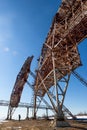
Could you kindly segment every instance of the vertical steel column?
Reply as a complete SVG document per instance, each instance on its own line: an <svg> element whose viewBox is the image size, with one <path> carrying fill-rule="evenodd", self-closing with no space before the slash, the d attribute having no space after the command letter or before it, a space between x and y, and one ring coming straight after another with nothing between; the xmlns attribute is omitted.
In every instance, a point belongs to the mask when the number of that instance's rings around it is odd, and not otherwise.
<svg viewBox="0 0 87 130"><path fill-rule="evenodd" d="M7 119L10 119L11 121L12 117L12 111L13 109L10 105L8 109Z"/></svg>
<svg viewBox="0 0 87 130"><path fill-rule="evenodd" d="M56 119L59 120L64 120L64 117L62 109L60 105L59 99L58 88L56 74L55 61L54 53L52 51L52 57L53 65L54 79L54 83L56 94L56 103L57 107L56 105L58 112L56 114Z"/></svg>
<svg viewBox="0 0 87 130"><path fill-rule="evenodd" d="M59 105L58 92L57 82L56 75L55 66L54 53L52 51L52 56L53 66L54 78L54 84L56 92L56 98L57 108L58 110Z"/></svg>
<svg viewBox="0 0 87 130"><path fill-rule="evenodd" d="M48 108L46 108L46 117L48 120Z"/></svg>
<svg viewBox="0 0 87 130"><path fill-rule="evenodd" d="M36 97L36 92L34 90L34 109L33 118L36 119L36 101L37 95Z"/></svg>
<svg viewBox="0 0 87 130"><path fill-rule="evenodd" d="M9 109L8 107L7 119L8 121L9 117ZM10 106L9 105L9 107L10 107Z"/></svg>
<svg viewBox="0 0 87 130"><path fill-rule="evenodd" d="M29 119L29 107L27 107L27 110L26 119Z"/></svg>
<svg viewBox="0 0 87 130"><path fill-rule="evenodd" d="M59 111L60 108L59 107L59 102L58 91L57 80L56 76L56 72L55 68L56 70L55 65L55 59L54 50L54 46L55 34L56 24L56 20L55 22L53 32L52 45L52 59L53 69L54 79L54 83L56 94L56 104L57 106L56 107L58 112L56 112L58 117L59 113L60 109Z"/></svg>

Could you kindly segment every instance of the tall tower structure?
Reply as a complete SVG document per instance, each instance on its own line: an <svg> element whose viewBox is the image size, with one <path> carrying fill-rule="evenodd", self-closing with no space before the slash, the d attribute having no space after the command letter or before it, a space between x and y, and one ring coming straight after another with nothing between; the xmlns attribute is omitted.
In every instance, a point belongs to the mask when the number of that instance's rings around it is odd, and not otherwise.
<svg viewBox="0 0 87 130"><path fill-rule="evenodd" d="M77 68L80 66L81 66L81 62L80 57L78 50L78 46L81 41L87 37L87 1L85 0L62 0L62 3L60 7L53 20L52 25L49 31L41 51L41 55L39 59L38 68L36 73L35 88L35 93L34 114L35 118L36 116L36 111L37 101L37 97L44 97L46 93L47 94L53 108L55 112L56 124L58 126L64 126L68 124L65 121L63 110L63 106L66 93L69 83L71 73ZM53 86L55 93L56 94L53 96L52 93L50 91ZM53 98L54 97L55 96L55 103ZM62 124L61 122L62 120Z"/></svg>

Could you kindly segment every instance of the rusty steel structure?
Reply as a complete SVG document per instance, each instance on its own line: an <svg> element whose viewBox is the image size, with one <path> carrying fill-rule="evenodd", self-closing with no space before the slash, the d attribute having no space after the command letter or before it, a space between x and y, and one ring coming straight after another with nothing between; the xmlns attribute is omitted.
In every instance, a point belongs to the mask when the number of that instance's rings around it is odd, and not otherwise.
<svg viewBox="0 0 87 130"><path fill-rule="evenodd" d="M31 116L29 112L30 109L33 109L34 105L33 107L33 104L21 102L19 104L18 102L18 107L22 108L26 108L27 112L26 110L26 115L25 119L27 119L31 118ZM43 109L46 110L46 115L47 113L46 117L48 117L48 110L52 110L52 107L43 105L42 104L39 108L39 109ZM0 106L3 106L8 107L10 104L10 102L5 100L0 100Z"/></svg>
<svg viewBox="0 0 87 130"><path fill-rule="evenodd" d="M11 94L10 101L9 105L7 118L9 119L10 118L11 120L13 109L17 107L18 107L18 105L20 101L21 96L24 86L24 85L27 81L30 71L30 67L33 57L33 56L29 57L28 57L25 61L18 75L17 76L13 89Z"/></svg>
<svg viewBox="0 0 87 130"><path fill-rule="evenodd" d="M41 53L38 64L38 68L36 72L35 86L34 90L35 94L34 101L34 116L36 119L36 111L37 101L37 97L44 97L46 93L47 94L54 110L55 111L56 119L60 121L64 121L63 106L64 101L70 78L71 73L77 68L82 65L81 62L79 53L78 48L79 43L84 39L87 37L87 0L62 0L62 3L55 16L54 17L52 24L42 48ZM50 90L52 87L56 90L55 91L56 102L54 102L52 94L51 95Z"/></svg>
<svg viewBox="0 0 87 130"><path fill-rule="evenodd" d="M82 64L80 59L80 55L78 49L78 47L79 43L87 37L87 0L62 0L61 6L60 7L55 15L51 26L45 41L42 47L41 54L39 58L38 65L38 67L36 71L36 76L30 69L31 62L33 58L34 57L28 57L20 71L17 77L11 96L9 106L7 118L9 119L10 118L11 120L13 109L18 107L20 100L23 88L25 83L27 83L33 91L33 101L32 108L34 109L33 114L34 118L36 118L37 111L40 106L42 101L46 104L46 108L50 109L54 112L55 116L56 124L58 120L59 122L63 121L59 125L63 126L63 122L65 122L65 115L64 117L65 112L71 116L72 118L76 119L76 117L70 112L68 108L64 106L64 101L71 75L72 74L78 79L79 79L81 83L87 87L87 81L82 78L75 70L77 68L81 66ZM31 74L34 79L34 85L31 85L27 80L29 74ZM47 95L50 102L50 103L45 99L45 95ZM64 127L66 125L67 127L68 123L64 123Z"/></svg>

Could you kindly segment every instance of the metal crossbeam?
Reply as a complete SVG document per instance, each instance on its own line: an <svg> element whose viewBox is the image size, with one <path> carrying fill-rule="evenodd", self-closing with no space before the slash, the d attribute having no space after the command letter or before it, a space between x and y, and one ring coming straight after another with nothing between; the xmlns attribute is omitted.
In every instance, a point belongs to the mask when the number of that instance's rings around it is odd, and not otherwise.
<svg viewBox="0 0 87 130"><path fill-rule="evenodd" d="M74 70L73 72L72 70L72 73L83 85L87 87L87 81L78 73Z"/></svg>
<svg viewBox="0 0 87 130"><path fill-rule="evenodd" d="M30 108L34 108L34 106L33 105L28 103L24 103L20 102L18 105L18 107L20 107L24 108L25 106L25 108L29 107ZM1 100L0 101L0 106L9 106L10 102L9 101ZM47 109L45 108L49 109L53 109L52 108L50 105L44 106L46 105L41 105L40 104L39 109Z"/></svg>

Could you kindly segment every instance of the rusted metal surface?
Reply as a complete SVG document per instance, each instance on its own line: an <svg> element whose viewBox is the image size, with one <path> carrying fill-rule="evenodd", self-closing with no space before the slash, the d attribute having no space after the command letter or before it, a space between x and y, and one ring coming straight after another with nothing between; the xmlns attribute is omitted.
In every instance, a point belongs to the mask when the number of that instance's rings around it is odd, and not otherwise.
<svg viewBox="0 0 87 130"><path fill-rule="evenodd" d="M19 102L20 102L21 95L23 90L24 84L26 83L28 76L30 72L30 67L33 57L33 56L29 57L28 57L22 67L18 75L17 76L14 86L13 91L12 89L12 93L10 99L10 106L13 107L17 107Z"/></svg>
<svg viewBox="0 0 87 130"><path fill-rule="evenodd" d="M87 36L87 0L63 0L61 5L53 20L52 25L50 29L44 44L43 45L41 52L41 55L39 59L37 74L36 73L35 89L37 96L44 96L45 93L47 93L47 91L50 87L54 85L54 76L53 57L54 59L55 65L55 69L56 77L58 81L62 79L65 76L70 73L74 70L81 65L80 56L79 57L78 47L79 43ZM44 87L44 83L47 89L47 90Z"/></svg>

